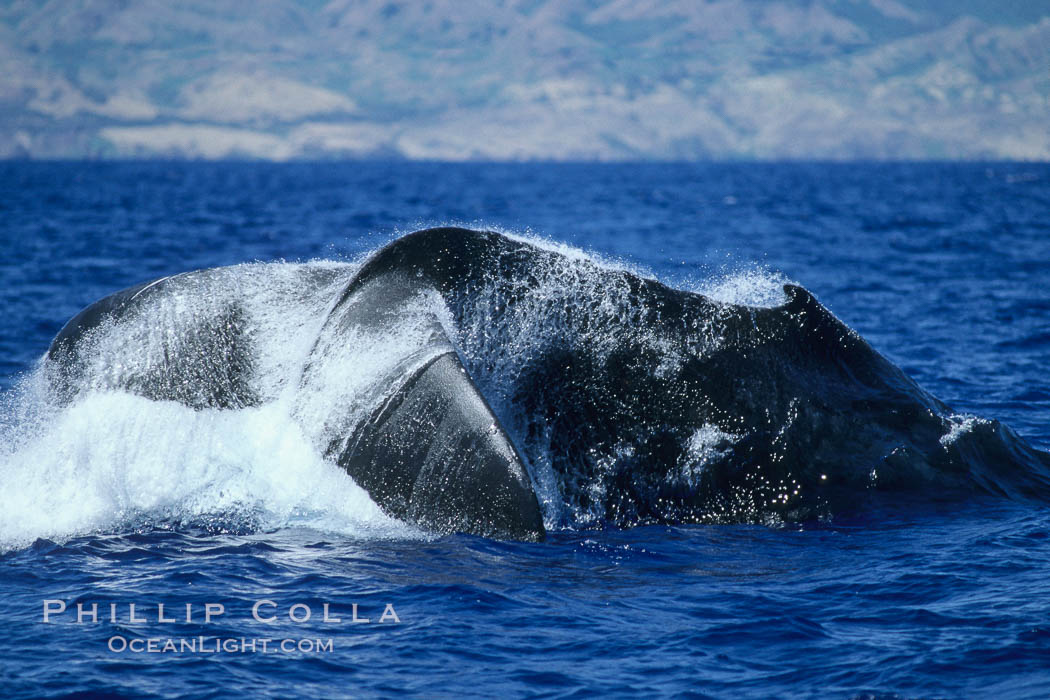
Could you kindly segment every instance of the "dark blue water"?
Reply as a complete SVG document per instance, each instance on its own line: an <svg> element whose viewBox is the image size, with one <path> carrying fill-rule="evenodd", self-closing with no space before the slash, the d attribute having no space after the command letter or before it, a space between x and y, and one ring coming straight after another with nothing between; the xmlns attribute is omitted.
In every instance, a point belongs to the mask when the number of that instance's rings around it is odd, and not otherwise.
<svg viewBox="0 0 1050 700"><path fill-rule="evenodd" d="M1 679L10 697L59 697L91 691L120 696L421 696L944 697L1045 697L1050 695L1050 514L1046 506L984 497L788 526L735 525L556 531L542 544L499 542L469 536L425 537L303 495L312 489L334 491L324 463L287 468L285 453L258 447L250 464L197 457L196 440L227 428L114 400L50 418L51 432L26 436L34 367L53 336L81 307L114 290L162 275L247 261L354 260L402 232L446 222L497 228L562 242L644 270L673 285L746 296L781 276L803 285L922 386L961 413L1001 419L1036 447L1050 450L1050 165L771 165L93 164L0 164L0 296L0 385L4 390L0 460ZM98 623L76 621L76 604L98 604ZM144 458L160 443L188 464ZM120 512L106 512L105 486L122 493ZM67 609L43 623L44 600L63 601ZM163 650L167 639L197 641L197 649ZM278 430L262 416L244 420L262 432ZM204 623L205 604L223 604L225 612ZM229 507L215 490L240 489ZM175 622L157 621L159 603ZM341 622L322 621L324 604ZM237 649L214 652L228 639Z"/></svg>

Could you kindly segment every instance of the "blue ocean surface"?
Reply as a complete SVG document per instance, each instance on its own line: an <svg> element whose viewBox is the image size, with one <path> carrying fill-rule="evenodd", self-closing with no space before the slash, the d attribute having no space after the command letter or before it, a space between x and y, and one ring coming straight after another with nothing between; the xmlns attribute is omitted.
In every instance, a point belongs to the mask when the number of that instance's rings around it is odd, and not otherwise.
<svg viewBox="0 0 1050 700"><path fill-rule="evenodd" d="M118 289L186 270L258 262L349 269L401 234L428 226L455 225L498 230L729 303L776 305L785 281L801 285L923 388L952 407L964 432L982 418L1001 420L1036 449L1050 450L1050 164L793 164L87 163L0 163L0 562L0 681L7 697L553 697L949 697L1041 698L1050 696L1050 510L1044 501L983 495L950 500L923 493L905 503L790 522L552 527L543 543L500 541L467 535L432 536L387 516L336 466L311 449L280 410L200 411L118 392L99 393L60 407L39 400L40 364L52 338L81 308ZM291 348L267 349L277 367Z"/></svg>

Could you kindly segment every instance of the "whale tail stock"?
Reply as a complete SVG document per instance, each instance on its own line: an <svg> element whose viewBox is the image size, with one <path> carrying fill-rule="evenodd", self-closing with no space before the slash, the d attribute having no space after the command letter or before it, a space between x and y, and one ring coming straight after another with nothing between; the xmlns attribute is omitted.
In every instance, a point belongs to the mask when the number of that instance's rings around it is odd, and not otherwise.
<svg viewBox="0 0 1050 700"><path fill-rule="evenodd" d="M506 539L540 541L546 536L538 501L522 457L468 373L435 312L417 302L433 290L429 278L417 275L402 263L388 266L378 259L366 267L332 310L307 365L307 383L314 363L324 363L330 354L320 339L373 334L378 337L389 335L392 324L412 314L426 341L401 345L373 385L387 389L371 403L372 409L351 431L337 433L327 446L326 455L338 463L387 513L437 533L459 532Z"/></svg>
<svg viewBox="0 0 1050 700"><path fill-rule="evenodd" d="M388 513L435 532L464 532L483 536L537 541L544 538L544 527L537 500L521 457L453 351L435 357L416 371L360 425L347 446L339 439L329 446L329 453Z"/></svg>

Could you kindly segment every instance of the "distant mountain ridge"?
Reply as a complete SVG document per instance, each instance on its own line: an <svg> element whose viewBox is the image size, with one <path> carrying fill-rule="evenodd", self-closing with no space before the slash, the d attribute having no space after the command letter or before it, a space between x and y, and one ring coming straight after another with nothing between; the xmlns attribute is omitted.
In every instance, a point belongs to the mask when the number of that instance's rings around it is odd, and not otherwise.
<svg viewBox="0 0 1050 700"><path fill-rule="evenodd" d="M988 0L633 0L511 0L483 4L436 0L393 2L385 0L264 0L250 4L231 0L16 0L0 7L0 157L363 158L526 160L729 159L1050 159L1050 3L1001 3Z"/></svg>

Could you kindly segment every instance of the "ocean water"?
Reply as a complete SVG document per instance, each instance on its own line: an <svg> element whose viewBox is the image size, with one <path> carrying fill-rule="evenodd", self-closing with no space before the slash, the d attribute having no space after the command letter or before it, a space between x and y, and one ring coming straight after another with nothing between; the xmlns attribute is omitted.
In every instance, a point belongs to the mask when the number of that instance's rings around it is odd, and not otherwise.
<svg viewBox="0 0 1050 700"><path fill-rule="evenodd" d="M1047 697L1050 691L1050 513L1045 503L984 496L948 501L924 493L902 505L799 521L623 527L564 520L542 543L503 542L468 535L430 536L383 513L353 481L320 454L282 405L285 377L327 307L298 295L301 270L314 270L335 288L370 252L412 229L449 224L494 229L734 304L780 304L784 282L799 283L925 389L952 407L963 431L974 416L1001 420L1038 449L1050 450L1050 168L1044 164L652 164L640 165L60 163L0 163L0 288L6 320L0 327L0 622L0 680L10 697L218 697L222 696L427 697ZM232 411L198 410L117 390L91 392L68 405L48 401L39 364L56 332L84 306L111 292L161 276L242 263L235 284L253 314L289 341L265 348L272 401ZM127 334L123 351L136 356L136 335Z"/></svg>

